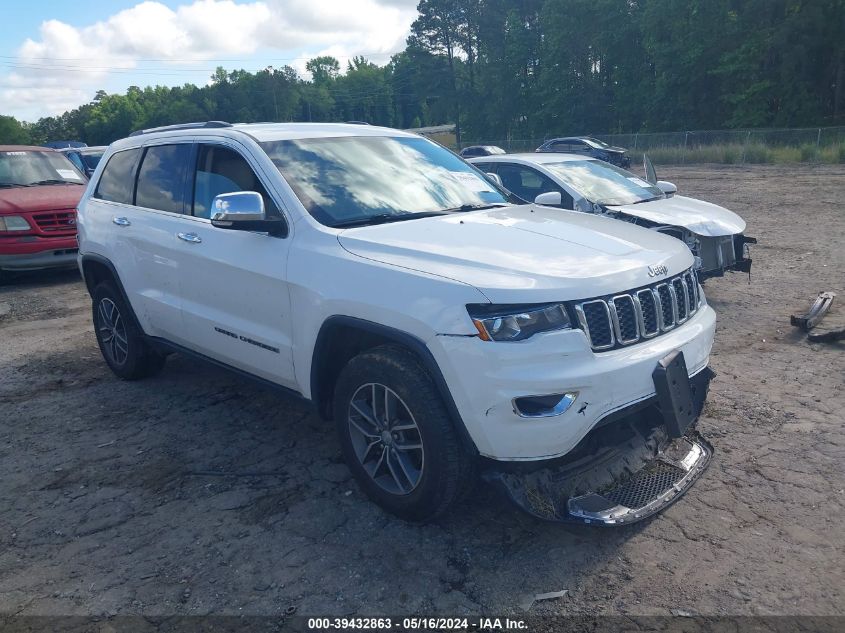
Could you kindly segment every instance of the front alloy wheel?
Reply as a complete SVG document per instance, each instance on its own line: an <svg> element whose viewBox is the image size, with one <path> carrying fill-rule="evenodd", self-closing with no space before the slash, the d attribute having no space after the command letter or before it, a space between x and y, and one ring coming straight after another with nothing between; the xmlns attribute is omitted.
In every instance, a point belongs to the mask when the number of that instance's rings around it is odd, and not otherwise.
<svg viewBox="0 0 845 633"><path fill-rule="evenodd" d="M364 351L350 360L341 371L335 384L333 412L345 460L362 490L374 501L388 511L407 520L428 521L442 514L473 487L475 480L475 456L462 443L440 393L427 369L416 354L405 348L388 344Z"/></svg>
<svg viewBox="0 0 845 633"><path fill-rule="evenodd" d="M348 421L350 438L357 459L372 480L386 492L397 495L406 495L414 490L422 478L425 462L424 449L419 429L408 407L395 391L380 383L370 383L361 386L352 397L348 412Z"/></svg>

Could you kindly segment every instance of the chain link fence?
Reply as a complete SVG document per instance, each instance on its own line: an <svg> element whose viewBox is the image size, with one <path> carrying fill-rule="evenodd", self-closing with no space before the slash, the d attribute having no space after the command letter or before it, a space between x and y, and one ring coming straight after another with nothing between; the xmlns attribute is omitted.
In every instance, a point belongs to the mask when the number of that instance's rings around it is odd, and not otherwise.
<svg viewBox="0 0 845 633"><path fill-rule="evenodd" d="M722 130L702 130L658 133L598 134L590 135L612 145L626 148L633 157L645 152L657 163L713 162L724 163L824 162L845 163L845 126L820 128ZM461 147L473 145L496 145L510 152L531 152L552 136L544 138L484 140L462 142Z"/></svg>

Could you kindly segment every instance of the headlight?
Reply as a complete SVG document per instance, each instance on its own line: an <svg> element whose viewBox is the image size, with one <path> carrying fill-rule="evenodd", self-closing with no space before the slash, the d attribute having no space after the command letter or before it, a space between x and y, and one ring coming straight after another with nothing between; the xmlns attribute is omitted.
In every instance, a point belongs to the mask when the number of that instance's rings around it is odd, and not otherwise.
<svg viewBox="0 0 845 633"><path fill-rule="evenodd" d="M31 230L31 227L24 217L18 216L6 216L4 217L0 216L0 231L8 232L9 231L27 231Z"/></svg>
<svg viewBox="0 0 845 633"><path fill-rule="evenodd" d="M466 306L481 339L487 341L520 341L539 333L570 328L571 322L563 304L501 305L474 304Z"/></svg>

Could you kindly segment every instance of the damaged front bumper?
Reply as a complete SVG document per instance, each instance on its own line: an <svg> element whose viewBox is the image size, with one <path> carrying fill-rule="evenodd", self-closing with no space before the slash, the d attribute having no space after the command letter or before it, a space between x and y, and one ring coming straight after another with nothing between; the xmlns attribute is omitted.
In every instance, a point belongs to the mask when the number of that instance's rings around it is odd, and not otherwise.
<svg viewBox="0 0 845 633"><path fill-rule="evenodd" d="M625 525L645 519L663 510L683 495L703 473L711 461L714 448L695 430L694 425L701 411L713 373L707 368L690 379L689 403L679 408L686 408L688 418L682 426L677 425L678 402L665 393L635 405L599 425L567 456L541 464L491 464L483 476L502 490L511 501L533 516L549 521L607 526Z"/></svg>
<svg viewBox="0 0 845 633"><path fill-rule="evenodd" d="M740 234L730 236L704 238L699 236L699 246L696 255L700 263L698 274L700 281L713 277L721 277L728 271L750 273L752 265L749 244L756 244L758 239Z"/></svg>
<svg viewBox="0 0 845 633"><path fill-rule="evenodd" d="M567 503L568 516L575 520L609 526L632 523L654 515L670 505L690 488L710 463L713 451L712 446L697 433L693 433L686 437L675 439L664 449L660 451L654 461L623 482L599 493L590 493L569 499Z"/></svg>

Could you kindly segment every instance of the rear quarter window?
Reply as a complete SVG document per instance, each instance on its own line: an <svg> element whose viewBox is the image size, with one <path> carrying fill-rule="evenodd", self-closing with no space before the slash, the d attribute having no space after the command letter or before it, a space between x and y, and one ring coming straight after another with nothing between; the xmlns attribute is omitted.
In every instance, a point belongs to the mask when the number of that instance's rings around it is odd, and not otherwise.
<svg viewBox="0 0 845 633"><path fill-rule="evenodd" d="M115 153L109 160L104 169L94 194L94 198L125 204L133 204L135 169L141 152L140 147Z"/></svg>

